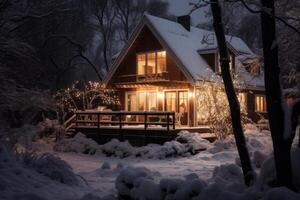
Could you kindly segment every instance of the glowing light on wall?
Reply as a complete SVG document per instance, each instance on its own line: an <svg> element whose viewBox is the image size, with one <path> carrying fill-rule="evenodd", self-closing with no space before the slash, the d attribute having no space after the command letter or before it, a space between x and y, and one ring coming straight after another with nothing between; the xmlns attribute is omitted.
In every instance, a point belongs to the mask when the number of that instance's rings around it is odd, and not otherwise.
<svg viewBox="0 0 300 200"><path fill-rule="evenodd" d="M158 91L157 95L158 93L158 98L159 100L163 100L164 98L164 92L162 91Z"/></svg>

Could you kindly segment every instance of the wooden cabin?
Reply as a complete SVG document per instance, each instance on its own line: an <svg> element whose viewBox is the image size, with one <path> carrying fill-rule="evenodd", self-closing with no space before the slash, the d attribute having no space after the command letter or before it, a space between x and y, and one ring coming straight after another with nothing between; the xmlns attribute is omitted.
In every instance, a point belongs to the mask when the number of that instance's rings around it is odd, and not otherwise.
<svg viewBox="0 0 300 200"><path fill-rule="evenodd" d="M183 127L196 127L205 124L205 111L201 112L196 101L196 97L200 97L206 83L210 83L214 81L220 80L220 67L218 63L219 57L216 38L214 32L209 31L190 26L190 16L185 16L179 17L177 22L149 15L145 15L134 31L128 43L119 54L106 77L104 82L107 88L112 88L118 90L121 103L121 110L130 112L143 111L174 111L176 115L177 124ZM228 44L231 61L230 65L233 74L237 75L239 81L243 83L243 87L238 88L238 94L240 102L246 107L248 115L253 121L257 121L261 115L266 116L266 103L264 91L263 71L260 69L254 73L242 67L238 58L242 56L253 56L254 54L244 42L239 38L232 36L226 36ZM143 120L141 116L128 115L127 121L136 121Z"/></svg>

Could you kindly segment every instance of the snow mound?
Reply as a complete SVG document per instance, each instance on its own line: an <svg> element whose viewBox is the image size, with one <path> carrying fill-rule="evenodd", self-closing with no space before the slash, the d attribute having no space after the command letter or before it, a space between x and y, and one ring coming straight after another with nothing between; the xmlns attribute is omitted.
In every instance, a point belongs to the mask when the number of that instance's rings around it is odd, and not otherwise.
<svg viewBox="0 0 300 200"><path fill-rule="evenodd" d="M202 138L200 136L198 133L190 133L186 131L182 131L175 140L166 142L162 145L154 144L149 144L145 146L139 147L135 147L131 145L128 141L120 141L117 139L113 139L107 143L102 145L98 145L94 140L86 138L85 134L79 133L73 138L65 139L57 142L54 146L54 151L67 152L71 152L89 154L104 154L108 156L112 156L121 158L132 157L137 157L151 159L163 159L171 157L179 157L177 156L185 157L189 156L212 147L212 145L209 141Z"/></svg>
<svg viewBox="0 0 300 200"><path fill-rule="evenodd" d="M162 194L160 189L158 185L154 183L154 181L153 180L146 177L139 177L134 181L134 185L131 191L130 192L130 197L133 199L146 199L161 200L162 198Z"/></svg>
<svg viewBox="0 0 300 200"><path fill-rule="evenodd" d="M67 185L80 185L80 183L76 176L73 172L72 168L64 161L60 159L60 158L48 153L40 156L38 155L27 153L26 153L19 155L18 158L25 166L33 169L39 173L51 179Z"/></svg>
<svg viewBox="0 0 300 200"><path fill-rule="evenodd" d="M86 190L79 190L78 188L83 188L76 179L76 175L73 173L71 168L62 161L53 156L47 155L42 156L24 155L16 156L14 152L10 149L0 145L0 199L21 199L28 200L71 199L76 199L86 193Z"/></svg>
<svg viewBox="0 0 300 200"><path fill-rule="evenodd" d="M186 131L182 131L178 133L178 135L175 140L183 144L187 144L190 149L192 153L196 153L198 151L205 150L212 147L212 144L207 140L202 138L199 133L193 133Z"/></svg>
<svg viewBox="0 0 300 200"><path fill-rule="evenodd" d="M140 178L148 179L150 180L153 178L152 177L149 170L145 168L133 168L129 167L122 170L116 180L115 184L118 191L118 195L122 198L126 199L131 197L131 191L134 187L138 187L142 184L146 184L150 185L150 183L141 181L139 183L135 183L136 180ZM133 192L133 195L137 194L138 192L136 188Z"/></svg>
<svg viewBox="0 0 300 200"><path fill-rule="evenodd" d="M241 169L238 165L232 164L224 164L226 165L222 165L215 168L213 173L212 180L215 182L236 182L240 184L243 184L243 174Z"/></svg>
<svg viewBox="0 0 300 200"><path fill-rule="evenodd" d="M170 157L183 156L189 156L196 153L200 150L204 150L211 147L211 145L209 141L201 138L198 133L190 133L186 131L182 131L175 140L166 142L162 145L154 144L149 144L145 146L139 147L134 147L127 141L122 142L117 139L113 139L109 142L103 145L99 145L99 147L104 154L108 156L113 156L123 158L132 156L133 157L138 157L152 159L162 159Z"/></svg>
<svg viewBox="0 0 300 200"><path fill-rule="evenodd" d="M128 157L135 154L135 148L127 141L121 142L117 139L112 139L112 140L105 144L100 147L102 151L102 153L106 154L108 156L114 156L122 158L127 157Z"/></svg>
<svg viewBox="0 0 300 200"><path fill-rule="evenodd" d="M69 138L61 140L56 143L53 148L55 151L64 152L71 152L89 154L95 154L99 148L99 145L93 140L88 138L87 139L85 135L81 133L77 133L74 138Z"/></svg>

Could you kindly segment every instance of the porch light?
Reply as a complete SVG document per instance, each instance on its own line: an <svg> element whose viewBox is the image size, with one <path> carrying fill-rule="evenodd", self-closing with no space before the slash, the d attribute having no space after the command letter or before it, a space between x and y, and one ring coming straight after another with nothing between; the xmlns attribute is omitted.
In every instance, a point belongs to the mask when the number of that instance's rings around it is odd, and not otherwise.
<svg viewBox="0 0 300 200"><path fill-rule="evenodd" d="M160 91L158 91L157 95L158 93L158 98L159 100L163 100L164 98L164 92Z"/></svg>
<svg viewBox="0 0 300 200"><path fill-rule="evenodd" d="M191 99L195 97L195 93L193 91L189 91L188 95L189 93L189 98Z"/></svg>

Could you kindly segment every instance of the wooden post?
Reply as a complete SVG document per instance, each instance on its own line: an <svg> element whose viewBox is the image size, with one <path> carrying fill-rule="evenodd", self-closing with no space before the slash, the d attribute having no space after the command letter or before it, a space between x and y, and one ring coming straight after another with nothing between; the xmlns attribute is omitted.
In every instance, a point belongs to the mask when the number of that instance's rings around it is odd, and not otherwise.
<svg viewBox="0 0 300 200"><path fill-rule="evenodd" d="M119 128L122 129L122 115L123 114L119 113Z"/></svg>
<svg viewBox="0 0 300 200"><path fill-rule="evenodd" d="M172 118L173 121L173 128L175 131L175 113L174 111L172 115L173 119Z"/></svg>
<svg viewBox="0 0 300 200"><path fill-rule="evenodd" d="M170 118L169 120L169 113L167 113L167 130L169 133L169 124L170 126L169 122Z"/></svg>
<svg viewBox="0 0 300 200"><path fill-rule="evenodd" d="M75 119L75 125L77 129L78 126L78 115L79 114L75 113L76 117L75 116L76 121Z"/></svg>
<svg viewBox="0 0 300 200"><path fill-rule="evenodd" d="M146 131L147 127L147 112L145 110L144 115L144 128Z"/></svg>
<svg viewBox="0 0 300 200"><path fill-rule="evenodd" d="M97 119L98 121L97 126L99 130L100 127L100 115L101 114L97 113Z"/></svg>

